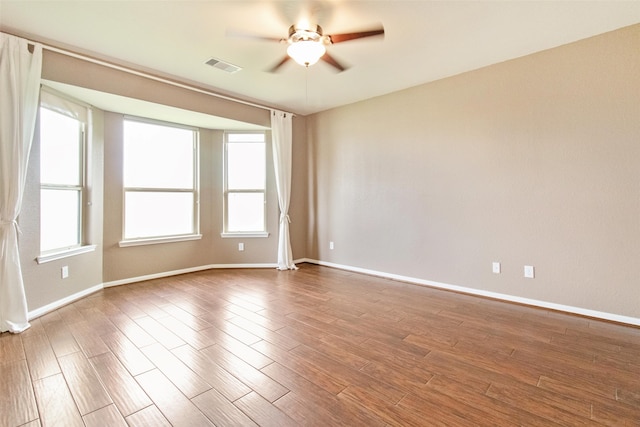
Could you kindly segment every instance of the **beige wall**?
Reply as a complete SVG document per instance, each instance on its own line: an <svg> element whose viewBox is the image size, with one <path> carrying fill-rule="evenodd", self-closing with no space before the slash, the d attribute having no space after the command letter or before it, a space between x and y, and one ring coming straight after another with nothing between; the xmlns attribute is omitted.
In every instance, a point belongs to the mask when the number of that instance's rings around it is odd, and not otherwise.
<svg viewBox="0 0 640 427"><path fill-rule="evenodd" d="M189 90L155 80L147 78L50 51L44 50L42 78L49 80L141 100L231 119L263 126L270 127L270 117L267 110Z"/></svg>
<svg viewBox="0 0 640 427"><path fill-rule="evenodd" d="M122 196L122 128L123 116L115 113L105 113L105 199L109 201L104 210L104 282L109 283L161 273L214 265L241 265L274 264L277 260L278 230L279 211L273 166L271 144L267 144L267 228L269 238L222 238L223 224L223 130L200 130L200 231L203 236L201 240L127 247L120 247L118 243L123 237ZM306 168L299 165L306 165L306 148L304 118L295 118L294 125L291 216L293 221L290 230L293 255L297 258L304 258L306 247L306 231L304 227L306 216ZM244 251L240 252L237 245L244 242ZM270 141L270 131L266 138Z"/></svg>
<svg viewBox="0 0 640 427"><path fill-rule="evenodd" d="M275 263L277 259L278 204L274 178L273 165L270 160L267 165L267 230L271 233L268 238L221 238L223 218L223 131L201 129L200 134L200 231L203 237L199 240L127 247L119 247L123 235L122 132L123 115L108 112L105 116L105 198L111 202L104 209L104 279L105 283L156 274L217 264L256 264ZM238 251L238 242L243 242L245 247L243 252ZM268 143L267 158L271 160L271 147Z"/></svg>
<svg viewBox="0 0 640 427"><path fill-rule="evenodd" d="M20 238L20 251L29 311L33 312L82 293L104 283L126 281L140 277L214 265L275 264L277 260L278 224L279 214L270 143L267 152L267 206L268 238L221 238L222 224L222 199L223 131L201 129L200 181L201 199L200 208L201 240L120 248L118 244L122 237L122 115L94 109L92 173L91 243L97 244L97 251L39 265L35 260L39 253L39 142L35 141L32 149L22 213L19 220L23 232ZM268 127L271 119L267 110L225 100L135 76L46 51L43 64L43 78L50 80L131 97ZM306 124L304 117L295 117L294 123L291 219L291 239L294 257L303 259L306 250L307 182ZM61 279L61 268L69 265L70 278ZM237 251L239 241L245 244L244 252Z"/></svg>
<svg viewBox="0 0 640 427"><path fill-rule="evenodd" d="M104 142L102 136L103 124L101 111L96 111L93 117L90 156L91 167L88 171L87 188L91 205L87 210L89 228L87 231L88 243L97 245L95 251L41 264L37 263L36 259L40 254L40 174L39 170L40 158L40 148L39 133L35 132L28 166L26 183L21 213L19 217L21 232L19 239L20 256L26 295L29 311L38 310L48 305L103 284L102 272L103 182L103 150ZM65 265L69 270L69 277L62 280L61 269Z"/></svg>
<svg viewBox="0 0 640 427"><path fill-rule="evenodd" d="M291 194L291 204L289 209L290 223L290 233L292 249L294 260L306 257L307 246L308 204L307 198L308 190L308 156L307 135L306 118L301 116L294 116L293 120L292 139L292 171Z"/></svg>
<svg viewBox="0 0 640 427"><path fill-rule="evenodd" d="M609 313L640 319L640 24L600 36L389 95L313 115L308 117L310 188L307 256L321 261ZM535 265L536 279L523 279L523 265ZM502 275L491 274L491 262L502 262ZM335 250L329 250L329 241L335 241Z"/></svg>
<svg viewBox="0 0 640 427"><path fill-rule="evenodd" d="M640 24L622 30L397 93L294 120L291 234L294 256L536 300L640 318L640 276L637 265L640 254L640 79ZM38 142L34 142L20 224L23 232L19 239L29 310L35 310L101 284L206 265L275 263L277 209L272 168L269 164L269 239L245 239L245 252L237 252L237 239L220 239L222 219L222 132L204 130L201 139L202 240L124 248L117 246L122 234L122 190L120 166L122 115L97 111L95 117L92 234L97 251L40 265L35 262L39 245ZM48 52L43 67L43 78L268 126L266 111L129 76ZM536 266L536 279L521 278L524 264ZM491 261L502 262L502 275L491 274ZM60 279L60 266L70 267L70 278ZM335 250L329 250L329 241L335 241Z"/></svg>

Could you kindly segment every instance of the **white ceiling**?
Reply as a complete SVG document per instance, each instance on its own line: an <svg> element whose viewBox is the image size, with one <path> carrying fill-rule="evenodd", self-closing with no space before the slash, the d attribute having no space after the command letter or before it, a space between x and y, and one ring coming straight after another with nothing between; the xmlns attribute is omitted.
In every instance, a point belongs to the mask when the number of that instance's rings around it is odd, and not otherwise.
<svg viewBox="0 0 640 427"><path fill-rule="evenodd" d="M199 86L227 95L304 115L388 93L550 48L640 22L640 1L481 1L356 1L334 0L310 1L221 1L217 0L199 1L180 0L166 1L64 1L0 0L0 29L6 32ZM274 74L265 71L284 57L286 46L274 42L228 37L227 31L237 31L272 37L285 37L289 26L298 20L304 10L312 10L312 20L318 22L327 34L357 31L384 24L385 36L346 42L328 47L330 54L350 68L340 74L324 62L306 69L290 61ZM230 74L203 64L212 56L244 68L236 73Z"/></svg>

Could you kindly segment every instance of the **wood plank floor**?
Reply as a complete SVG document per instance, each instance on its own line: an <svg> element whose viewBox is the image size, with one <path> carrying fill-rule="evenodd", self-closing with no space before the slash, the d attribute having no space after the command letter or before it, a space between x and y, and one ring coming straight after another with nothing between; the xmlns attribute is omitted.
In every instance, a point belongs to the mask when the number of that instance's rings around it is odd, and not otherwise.
<svg viewBox="0 0 640 427"><path fill-rule="evenodd" d="M544 310L474 297L303 263L299 271L255 270L212 270L105 289L33 321L30 329L20 335L0 334L0 426L327 426L581 426L585 425L640 426L640 329Z"/></svg>

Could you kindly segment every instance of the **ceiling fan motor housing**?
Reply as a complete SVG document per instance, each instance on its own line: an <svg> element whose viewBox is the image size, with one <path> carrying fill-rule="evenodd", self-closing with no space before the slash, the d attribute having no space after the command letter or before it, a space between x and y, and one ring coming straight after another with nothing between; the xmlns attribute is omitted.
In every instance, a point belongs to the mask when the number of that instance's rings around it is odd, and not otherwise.
<svg viewBox="0 0 640 427"><path fill-rule="evenodd" d="M298 28L293 24L289 29L289 36L287 41L290 43L294 43L302 41L312 41L317 42L321 41L323 37L323 33L322 28L318 25L315 26L315 29L311 30L310 29Z"/></svg>

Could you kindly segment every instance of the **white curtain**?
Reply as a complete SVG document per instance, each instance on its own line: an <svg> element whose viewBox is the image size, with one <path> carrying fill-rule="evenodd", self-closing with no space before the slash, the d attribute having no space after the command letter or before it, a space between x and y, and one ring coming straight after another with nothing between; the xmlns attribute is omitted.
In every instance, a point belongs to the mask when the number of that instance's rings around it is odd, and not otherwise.
<svg viewBox="0 0 640 427"><path fill-rule="evenodd" d="M292 114L280 111L272 111L271 116L272 141L274 165L278 198L280 210L278 256L278 270L297 269L293 261L292 251L290 241L289 226L290 220L288 212L290 201L292 158Z"/></svg>
<svg viewBox="0 0 640 427"><path fill-rule="evenodd" d="M18 246L18 227L17 220L21 206L28 161L38 108L38 102L42 63L42 45L34 44L33 53L29 52L27 40L0 32L0 332L9 331L15 333L23 331L29 327L27 306L21 269Z"/></svg>

